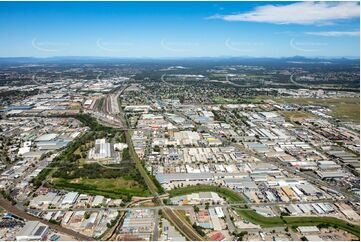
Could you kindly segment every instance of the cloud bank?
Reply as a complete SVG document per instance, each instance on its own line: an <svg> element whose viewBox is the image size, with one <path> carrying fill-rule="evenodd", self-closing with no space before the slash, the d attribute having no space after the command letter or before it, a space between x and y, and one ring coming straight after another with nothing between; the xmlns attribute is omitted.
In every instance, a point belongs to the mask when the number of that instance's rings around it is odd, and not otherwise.
<svg viewBox="0 0 361 242"><path fill-rule="evenodd" d="M355 36L359 36L360 34L360 32L358 31L325 31L323 32L305 32L305 34L310 35L318 36L333 37L350 36L354 37Z"/></svg>
<svg viewBox="0 0 361 242"><path fill-rule="evenodd" d="M266 5L255 8L254 10L249 12L229 15L215 15L208 18L209 19L221 19L227 21L237 21L254 22L280 24L301 24L305 25L310 24L317 24L321 25L332 24L338 20L344 20L359 17L360 15L360 7L358 2L299 2L286 5Z"/></svg>

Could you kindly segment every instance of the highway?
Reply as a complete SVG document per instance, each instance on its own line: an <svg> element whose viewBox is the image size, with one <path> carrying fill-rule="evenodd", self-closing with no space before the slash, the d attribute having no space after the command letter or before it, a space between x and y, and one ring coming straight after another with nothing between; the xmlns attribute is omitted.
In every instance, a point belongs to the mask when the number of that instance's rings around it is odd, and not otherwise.
<svg viewBox="0 0 361 242"><path fill-rule="evenodd" d="M290 82L295 85L303 88L310 88L310 86L305 85L298 83L297 82L293 80L293 75L294 77L295 73L292 73L290 77ZM318 87L313 87L316 88Z"/></svg>
<svg viewBox="0 0 361 242"><path fill-rule="evenodd" d="M167 74L163 74L161 77L161 81L167 85L170 86L174 87L178 87L179 86L171 83L166 82L164 79L164 78L166 75Z"/></svg>

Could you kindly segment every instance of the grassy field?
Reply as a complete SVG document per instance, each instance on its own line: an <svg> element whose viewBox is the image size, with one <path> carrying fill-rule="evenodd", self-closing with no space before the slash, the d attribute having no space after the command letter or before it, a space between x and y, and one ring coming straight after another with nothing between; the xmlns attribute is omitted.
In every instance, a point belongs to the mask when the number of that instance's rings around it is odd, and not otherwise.
<svg viewBox="0 0 361 242"><path fill-rule="evenodd" d="M126 179L122 177L116 178L98 178L94 179L80 178L70 180L61 178L55 178L51 180L51 183L54 187L69 190L76 191L82 193L90 194L95 195L101 195L112 198L124 198L128 196L148 196L150 195L149 191L144 189L144 187L140 185L135 181Z"/></svg>
<svg viewBox="0 0 361 242"><path fill-rule="evenodd" d="M294 217L290 216L278 217L265 217L261 215L250 209L236 209L236 211L242 218L251 222L255 224L259 224L263 227L296 226L310 226L325 225L339 228L360 237L360 226L351 224L343 220L332 217Z"/></svg>
<svg viewBox="0 0 361 242"><path fill-rule="evenodd" d="M237 99L226 98L219 96L217 98L216 96L213 100L214 103L217 104L231 104L238 103Z"/></svg>
<svg viewBox="0 0 361 242"><path fill-rule="evenodd" d="M309 113L302 111L283 111L281 112L280 112L286 119L292 121L305 119L310 118L316 117L310 113Z"/></svg>
<svg viewBox="0 0 361 242"><path fill-rule="evenodd" d="M193 185L195 186L190 186L178 188L173 189L168 192L170 196L171 197L183 195L200 192L215 192L224 197L229 201L232 202L238 202L242 203L245 202L243 197L239 194L227 188L224 188L211 185Z"/></svg>
<svg viewBox="0 0 361 242"><path fill-rule="evenodd" d="M304 105L308 104L315 105L321 105L329 108L331 111L330 115L341 120L348 121L352 121L358 123L360 122L360 99L358 98L347 97L341 98L325 98L321 99L317 98L273 98L274 101L282 103L290 103Z"/></svg>

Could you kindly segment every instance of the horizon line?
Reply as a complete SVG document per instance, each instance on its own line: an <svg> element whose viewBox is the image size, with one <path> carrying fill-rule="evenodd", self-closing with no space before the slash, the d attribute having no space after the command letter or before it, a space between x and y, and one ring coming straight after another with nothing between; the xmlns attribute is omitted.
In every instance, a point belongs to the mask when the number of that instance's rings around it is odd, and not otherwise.
<svg viewBox="0 0 361 242"><path fill-rule="evenodd" d="M325 59L333 58L340 59L344 58L349 59L360 59L360 56L321 56L323 55L317 56L318 55L312 56L297 55L283 56L157 56L119 56L103 56L81 55L70 55L68 56L0 56L0 59L4 59L27 58L39 59L64 58L89 58L112 59L185 59L208 58L224 59L229 58L271 58L275 59L294 58L305 58L314 59L318 58Z"/></svg>

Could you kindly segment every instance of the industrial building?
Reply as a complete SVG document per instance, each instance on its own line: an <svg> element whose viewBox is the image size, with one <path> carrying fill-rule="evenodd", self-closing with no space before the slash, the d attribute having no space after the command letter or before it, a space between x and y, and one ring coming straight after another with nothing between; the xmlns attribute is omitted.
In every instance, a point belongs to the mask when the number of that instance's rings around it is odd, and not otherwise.
<svg viewBox="0 0 361 242"><path fill-rule="evenodd" d="M19 241L38 241L47 240L47 236L49 231L49 227L46 225L38 221L28 221L22 229L23 230L20 230L16 236L16 240Z"/></svg>

